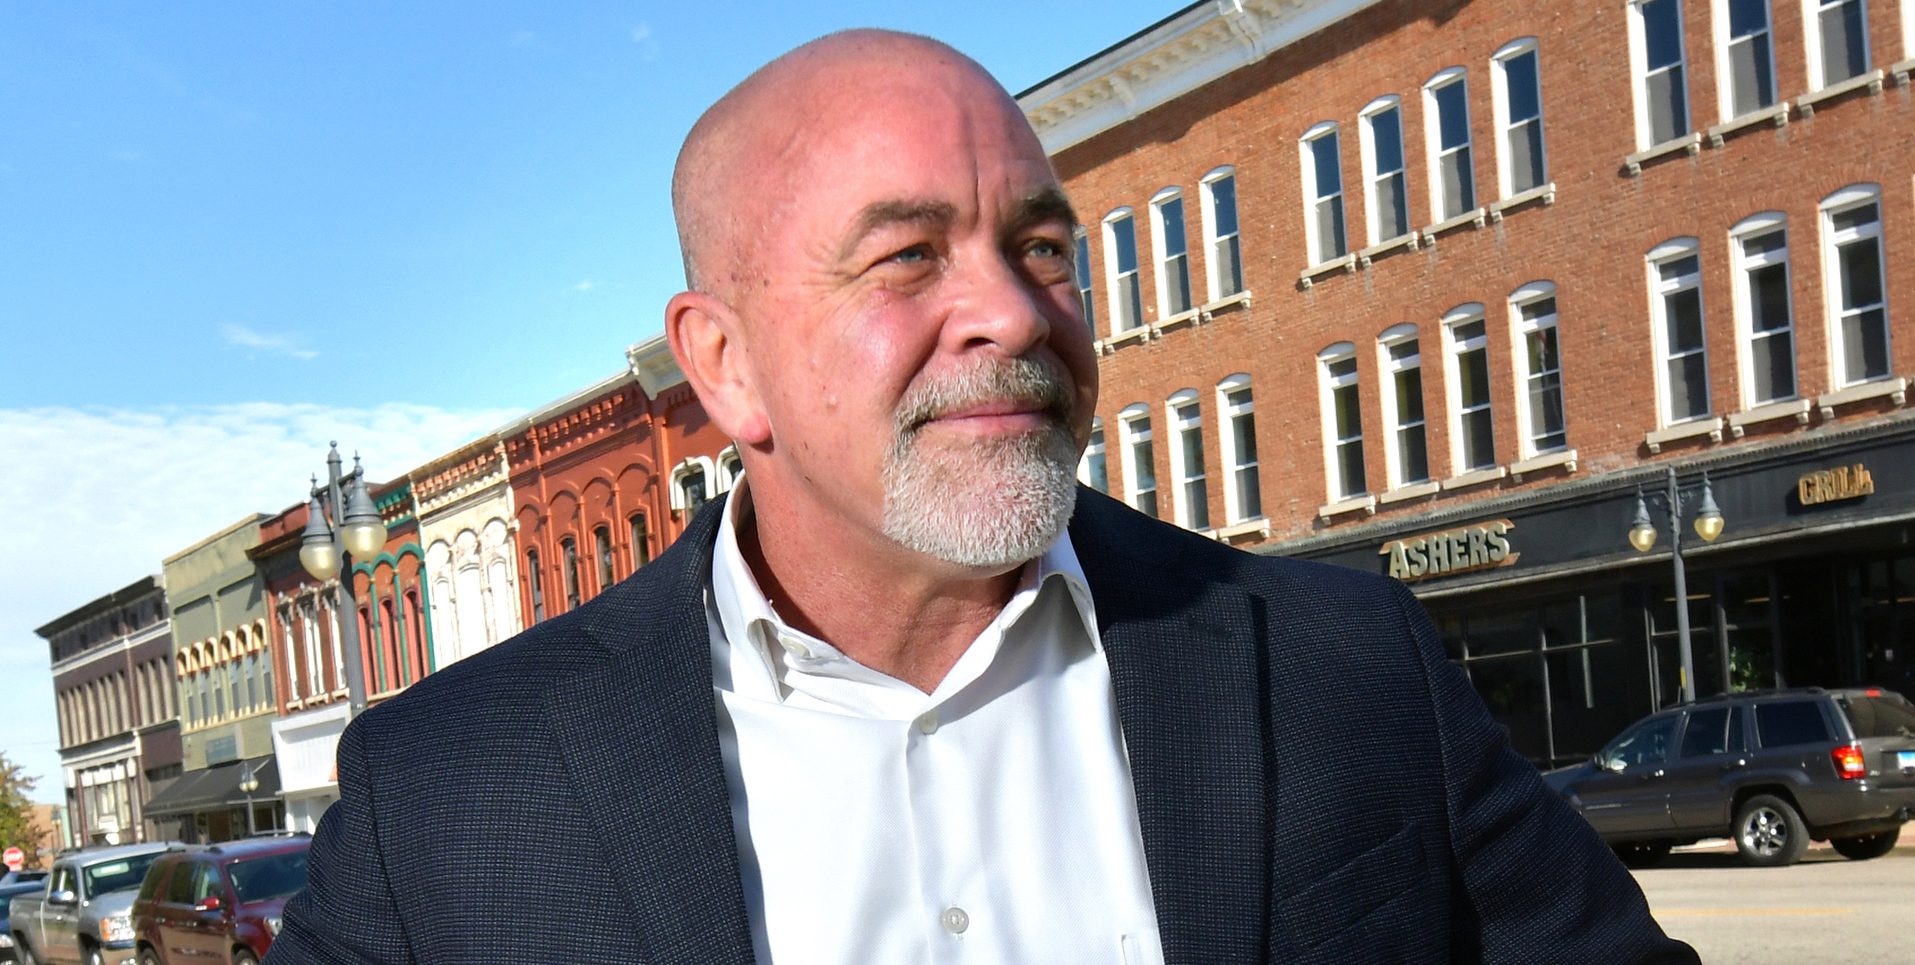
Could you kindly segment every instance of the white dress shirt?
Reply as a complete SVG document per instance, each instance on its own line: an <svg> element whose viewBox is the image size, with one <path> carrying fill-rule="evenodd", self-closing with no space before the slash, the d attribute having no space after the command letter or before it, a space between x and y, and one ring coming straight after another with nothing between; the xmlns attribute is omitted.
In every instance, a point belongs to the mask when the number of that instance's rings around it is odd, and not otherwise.
<svg viewBox="0 0 1915 965"><path fill-rule="evenodd" d="M766 600L739 550L735 529L751 510L742 484L725 504L707 597L720 732L747 906L760 963L1045 963L1155 965L1163 960L1128 765L1089 591L1067 535L1024 568L1013 596L931 694L851 660L833 646L785 624Z"/></svg>

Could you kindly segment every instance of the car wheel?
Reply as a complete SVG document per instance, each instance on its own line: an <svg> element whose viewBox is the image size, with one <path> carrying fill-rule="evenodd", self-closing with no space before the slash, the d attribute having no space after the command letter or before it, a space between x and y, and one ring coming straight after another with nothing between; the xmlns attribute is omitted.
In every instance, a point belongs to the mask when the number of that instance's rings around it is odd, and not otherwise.
<svg viewBox="0 0 1915 965"><path fill-rule="evenodd" d="M139 961L139 965L162 965L157 953L152 947L145 947L140 950Z"/></svg>
<svg viewBox="0 0 1915 965"><path fill-rule="evenodd" d="M1863 860L1881 857L1893 849L1898 842L1900 827L1875 834L1855 837L1833 839L1829 842L1837 852L1850 859Z"/></svg>
<svg viewBox="0 0 1915 965"><path fill-rule="evenodd" d="M1648 868L1659 864L1669 855L1673 843L1665 841L1650 841L1648 842L1633 842L1615 845L1613 849L1625 865L1632 868Z"/></svg>
<svg viewBox="0 0 1915 965"><path fill-rule="evenodd" d="M1770 795L1755 795L1743 803L1737 811L1734 823L1735 843L1743 860L1753 866L1784 866L1793 864L1800 859L1808 843L1808 830L1794 807L1786 800Z"/></svg>
<svg viewBox="0 0 1915 965"><path fill-rule="evenodd" d="M16 937L16 953L22 965L40 965L40 961L31 948L24 940Z"/></svg>
<svg viewBox="0 0 1915 965"><path fill-rule="evenodd" d="M87 949L85 957L85 965L105 965L105 960L100 950L96 947Z"/></svg>
<svg viewBox="0 0 1915 965"><path fill-rule="evenodd" d="M241 950L236 952L233 958L233 965L258 965L258 959L249 951Z"/></svg>

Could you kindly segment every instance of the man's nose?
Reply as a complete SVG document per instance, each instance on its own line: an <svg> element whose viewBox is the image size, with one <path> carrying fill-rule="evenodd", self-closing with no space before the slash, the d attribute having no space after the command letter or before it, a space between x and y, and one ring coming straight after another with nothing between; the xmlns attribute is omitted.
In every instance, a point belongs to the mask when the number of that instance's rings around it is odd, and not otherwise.
<svg viewBox="0 0 1915 965"><path fill-rule="evenodd" d="M1018 357L1045 343L1051 337L1052 313L1058 310L1046 296L1046 290L1020 271L1003 253L972 260L954 279L956 294L942 334L949 350L963 352L994 344L1006 357Z"/></svg>

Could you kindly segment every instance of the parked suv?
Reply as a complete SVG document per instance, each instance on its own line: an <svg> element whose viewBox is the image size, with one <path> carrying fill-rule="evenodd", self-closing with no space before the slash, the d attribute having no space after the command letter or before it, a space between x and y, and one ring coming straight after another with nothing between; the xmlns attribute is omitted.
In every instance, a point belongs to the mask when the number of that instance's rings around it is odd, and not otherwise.
<svg viewBox="0 0 1915 965"><path fill-rule="evenodd" d="M1839 853L1856 860L1882 856L1895 846L1903 823L1915 817L1915 706L1899 694L1878 688L1834 690L1808 688L1723 695L1655 713L1630 726L1586 763L1543 775L1627 861L1650 864L1675 846L1713 837L1732 837L1744 861L1756 865L1787 865L1799 860L1810 840L1828 840Z"/></svg>
<svg viewBox="0 0 1915 965"><path fill-rule="evenodd" d="M131 909L139 965L194 965L215 963L258 965L279 930L284 902L305 886L309 837L303 834L256 838L201 847L192 847L162 856L151 868Z"/></svg>
<svg viewBox="0 0 1915 965"><path fill-rule="evenodd" d="M41 887L10 899L7 926L14 956L27 965L130 965L134 962L129 907L149 865L169 847L165 842L88 848L59 854Z"/></svg>

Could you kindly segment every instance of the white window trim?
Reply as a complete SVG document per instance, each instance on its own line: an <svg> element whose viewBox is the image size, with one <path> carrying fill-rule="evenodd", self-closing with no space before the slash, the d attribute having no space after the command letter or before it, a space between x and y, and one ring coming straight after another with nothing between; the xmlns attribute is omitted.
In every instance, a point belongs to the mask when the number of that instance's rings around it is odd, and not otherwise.
<svg viewBox="0 0 1915 965"><path fill-rule="evenodd" d="M1886 276L1882 280L1882 309L1884 316L1890 367L1883 377L1875 379L1843 380L1841 363L1845 346L1842 331L1840 265L1836 250L1841 243L1871 236L1878 246L1878 270L1886 275L1889 260L1882 223L1886 215L1879 186L1872 184L1858 184L1844 188L1825 198L1818 208L1825 301L1825 321L1828 334L1829 384L1837 390L1894 379L1893 358L1893 333ZM1833 228L1833 216L1866 204L1874 204L1878 215L1873 227L1867 231L1837 236Z"/></svg>
<svg viewBox="0 0 1915 965"><path fill-rule="evenodd" d="M715 461L718 471L712 478L716 480L717 493L726 493L732 490L744 474L742 462L735 443L721 451ZM738 469L736 473L729 471L728 464L732 459L737 461Z"/></svg>
<svg viewBox="0 0 1915 965"><path fill-rule="evenodd" d="M1086 314L1084 321L1095 336L1096 328L1096 317L1095 290L1089 232L1083 225L1077 225L1073 230L1073 252L1076 262L1073 267L1073 286L1077 289L1081 306Z"/></svg>
<svg viewBox="0 0 1915 965"><path fill-rule="evenodd" d="M1407 189L1407 144L1403 128L1403 114L1400 98L1395 95L1386 95L1371 102L1359 114L1360 149L1366 213L1366 245L1371 247L1412 234L1416 231L1411 225L1412 212ZM1374 125L1377 117L1392 110L1396 112L1397 134L1404 166L1397 171L1405 180L1406 196L1404 234L1386 238L1381 235L1380 213L1382 209L1382 198L1378 190L1378 180L1382 175L1377 166Z"/></svg>
<svg viewBox="0 0 1915 965"><path fill-rule="evenodd" d="M1116 224L1127 219L1131 221L1133 248L1137 244L1135 213L1131 207L1125 206L1114 210L1103 217L1102 226L1107 299L1106 306L1109 314L1108 333L1113 338L1146 329L1146 320L1140 317L1131 319L1133 324L1127 327L1119 328L1124 315L1118 306L1124 294L1121 282L1124 274L1119 267L1119 247L1116 241ZM1141 275L1142 251L1136 251L1137 268L1131 274ZM1140 316L1142 302L1140 297L1138 304Z"/></svg>
<svg viewBox="0 0 1915 965"><path fill-rule="evenodd" d="M1250 415L1254 420L1256 400L1251 378L1247 373L1236 373L1220 381L1215 389L1215 409L1217 413L1220 464L1223 471L1223 485L1226 525L1232 525L1265 518L1262 512L1252 516L1245 514L1237 489L1236 477L1238 472L1254 464L1258 470L1259 484L1261 489L1261 463L1249 464L1241 461L1241 454L1237 452L1233 420L1240 415ZM1229 395L1240 390L1251 390L1250 402L1242 406L1233 406L1228 400Z"/></svg>
<svg viewBox="0 0 1915 965"><path fill-rule="evenodd" d="M1195 389L1185 388L1171 395L1165 403L1165 422L1174 498L1174 516L1177 523L1187 529L1202 530L1210 528L1208 521L1201 527L1192 519L1185 495L1187 484L1195 480L1185 474L1184 434L1180 416L1185 408L1196 407L1197 429L1201 438L1203 428L1201 398ZM1207 463L1202 478L1204 485L1208 485Z"/></svg>
<svg viewBox="0 0 1915 965"><path fill-rule="evenodd" d="M1645 152L1664 143L1679 143L1694 126L1694 106L1690 101L1690 66L1686 44L1686 30L1678 39L1680 59L1684 79L1683 88L1686 118L1674 138L1667 142L1654 142L1648 104L1646 31L1643 20L1642 7L1647 0L1631 0L1627 18L1637 146L1638 152ZM1681 0L1675 0L1678 4L1678 23L1684 23Z"/></svg>
<svg viewBox="0 0 1915 965"><path fill-rule="evenodd" d="M1440 325L1444 366L1445 402L1450 439L1450 463L1454 476L1495 468L1494 419L1493 395L1488 405L1491 412L1492 434L1492 460L1486 467L1471 467L1466 464L1464 416L1461 389L1462 380L1459 355L1479 347L1487 353L1489 342L1486 307L1480 303L1466 303L1443 314ZM1455 334L1457 327L1473 322L1483 322L1484 330L1479 344L1467 344Z"/></svg>
<svg viewBox="0 0 1915 965"><path fill-rule="evenodd" d="M1497 136L1498 197L1507 200L1515 194L1513 182L1513 145L1509 90L1506 69L1508 62L1527 53L1535 55L1538 113L1536 122L1541 134L1543 165L1543 179L1532 191L1549 184L1547 111L1543 107L1540 48L1537 38L1527 37L1507 43L1492 56L1493 119Z"/></svg>
<svg viewBox="0 0 1915 965"><path fill-rule="evenodd" d="M1335 121L1323 121L1308 129L1299 139L1299 149L1302 169L1303 217L1306 239L1307 258L1312 267L1320 266L1347 255L1328 255L1325 248L1326 239L1317 237L1318 225L1316 210L1318 203L1324 199L1316 194L1317 173L1313 148L1314 142L1324 137L1337 137L1338 179L1338 198L1347 198L1347 188L1341 167L1341 144L1339 127ZM1346 249L1348 246L1348 204L1341 206Z"/></svg>
<svg viewBox="0 0 1915 965"><path fill-rule="evenodd" d="M1712 30L1715 52L1714 60L1717 77L1718 116L1725 125L1744 116L1735 114L1732 77L1732 65L1729 48L1732 43L1729 0L1712 0ZM1779 78L1777 74L1774 4L1773 0L1763 0L1767 23L1769 62L1769 74L1773 88L1770 92L1774 101L1767 107L1748 112L1748 116L1755 116L1774 109L1775 105L1782 103Z"/></svg>
<svg viewBox="0 0 1915 965"><path fill-rule="evenodd" d="M1152 199L1149 206L1153 247L1152 255L1156 289L1158 318L1164 320L1197 310L1198 304L1190 275L1191 264L1187 204L1183 216L1185 285L1191 292L1190 305L1181 311L1173 311L1170 302L1169 266L1166 229L1162 206L1171 201L1182 201L1185 193L1181 187L1171 186L1160 190Z"/></svg>
<svg viewBox="0 0 1915 965"><path fill-rule="evenodd" d="M1572 452L1567 443L1567 399L1563 398L1565 430L1565 440L1563 446L1544 449L1538 447L1532 429L1534 421L1529 399L1529 384L1536 374L1529 370L1529 355L1526 342L1529 334L1553 327L1557 331L1558 371L1559 394L1562 390L1560 306L1543 319L1525 319L1523 309L1539 301L1557 298L1557 288L1552 282L1540 281L1524 285L1510 295L1508 301L1511 335L1511 350L1517 376L1514 387L1516 404L1519 465L1553 453Z"/></svg>
<svg viewBox="0 0 1915 965"><path fill-rule="evenodd" d="M1824 47L1819 15L1824 0L1800 0L1804 19L1804 53L1806 70L1807 90L1812 93L1832 86L1823 71ZM1862 70L1857 76L1866 76L1874 65L1870 44L1872 40L1866 0L1852 0L1862 5L1862 48L1864 59Z"/></svg>
<svg viewBox="0 0 1915 965"><path fill-rule="evenodd" d="M1365 479L1357 481L1363 488L1345 494L1339 486L1339 461L1337 457L1337 444L1334 390L1342 386L1330 376L1330 365L1347 359L1355 360L1357 352L1352 342L1339 342L1324 349L1318 354L1319 406L1321 423L1323 463L1325 472L1325 483L1330 505L1337 505L1367 496L1367 459L1365 466ZM1360 367L1350 376L1350 382L1358 387L1357 397L1360 423L1361 415ZM1361 451L1363 437L1360 433L1356 440Z"/></svg>
<svg viewBox="0 0 1915 965"><path fill-rule="evenodd" d="M1758 214L1745 219L1730 230L1730 253L1732 269L1732 301L1735 317L1740 408L1745 411L1799 398L1801 387L1799 364L1799 330L1793 297L1793 242L1784 213L1771 211ZM1748 291L1748 278L1751 270L1779 262L1783 266L1789 315L1790 363L1795 391L1788 395L1770 399L1754 399L1754 327L1753 310ZM1782 256L1764 255L1752 259L1744 252L1744 242L1750 238L1779 230L1783 233L1785 246Z"/></svg>
<svg viewBox="0 0 1915 965"><path fill-rule="evenodd" d="M1455 66L1440 71L1423 84L1422 92L1425 127L1428 206L1431 213L1430 225L1444 224L1468 214L1469 209L1452 215L1446 214L1442 207L1444 195L1441 173L1442 150L1441 143L1441 119L1438 112L1435 96L1438 90L1456 83L1465 84L1463 100L1464 128L1467 138L1465 146L1470 152L1471 163L1469 167L1472 199L1480 205L1481 199L1475 180L1476 155L1469 99L1467 70L1463 67Z"/></svg>
<svg viewBox="0 0 1915 965"><path fill-rule="evenodd" d="M1084 451L1080 458L1077 477L1082 484L1095 488L1089 469L1093 455L1103 456L1105 460L1106 490L1108 486L1109 464L1108 456L1109 437L1104 431L1104 421L1100 416L1092 419L1091 433L1087 438L1087 443Z"/></svg>
<svg viewBox="0 0 1915 965"><path fill-rule="evenodd" d="M1903 37L1903 53L1904 59L1903 66L1907 66L1911 61L1915 61L1915 0L1901 0L1900 9Z"/></svg>
<svg viewBox="0 0 1915 965"><path fill-rule="evenodd" d="M1382 406L1386 476L1386 488L1393 490L1429 482L1433 477L1427 464L1425 478L1408 480L1404 473L1403 457L1397 438L1402 426L1398 421L1398 402L1395 376L1401 371L1416 367L1420 375L1423 364L1422 347L1420 341L1413 365L1393 359L1390 349L1404 342L1418 340L1418 331L1414 323L1405 322L1391 327L1379 335L1376 344L1378 367L1379 400ZM1426 465L1428 449L1428 415L1426 406L1422 426L1425 442Z"/></svg>
<svg viewBox="0 0 1915 965"><path fill-rule="evenodd" d="M1698 238L1684 237L1665 242L1651 250L1645 260L1647 271L1657 396L1657 425L1661 428L1720 421L1715 414L1715 393L1709 382L1710 375L1707 330L1707 301L1702 289L1701 247ZM1661 267L1666 263L1690 256L1696 257L1698 264L1694 280L1702 321L1703 343L1700 351L1703 359L1704 389L1709 399L1709 410L1701 415L1676 419L1671 409L1673 400L1667 370L1670 359L1665 306L1666 295L1686 290L1689 286L1679 283L1670 286L1661 279Z"/></svg>
<svg viewBox="0 0 1915 965"><path fill-rule="evenodd" d="M672 472L671 501L671 508L676 511L684 511L689 505L684 486L693 473L702 471L707 482L706 501L710 502L717 494L716 486L718 477L713 459L707 456L685 458Z"/></svg>
<svg viewBox="0 0 1915 965"><path fill-rule="evenodd" d="M1233 180L1233 199L1237 196L1234 183L1237 174L1233 165L1222 165L1205 174L1200 181L1200 196L1207 301L1214 303L1226 297L1222 291L1223 281L1218 260L1215 256L1218 246L1224 238L1219 236L1213 185L1223 179ZM1234 200L1232 204L1240 209L1235 212L1238 229L1235 235L1238 243L1238 276L1243 281L1244 272L1240 206ZM1246 283L1240 288L1240 292L1249 289Z"/></svg>
<svg viewBox="0 0 1915 965"><path fill-rule="evenodd" d="M1124 478L1123 499L1127 505L1136 508L1140 491L1137 484L1139 475L1136 470L1135 449L1137 443L1143 441L1135 427L1140 420L1149 420L1152 411L1145 403L1134 403L1121 411L1118 416L1119 428L1120 460ZM1150 492L1155 493L1158 513L1152 515L1160 515L1162 507L1162 486L1156 479L1155 464L1155 426L1144 431L1149 432L1148 441L1152 442L1153 464L1150 468L1154 483Z"/></svg>

